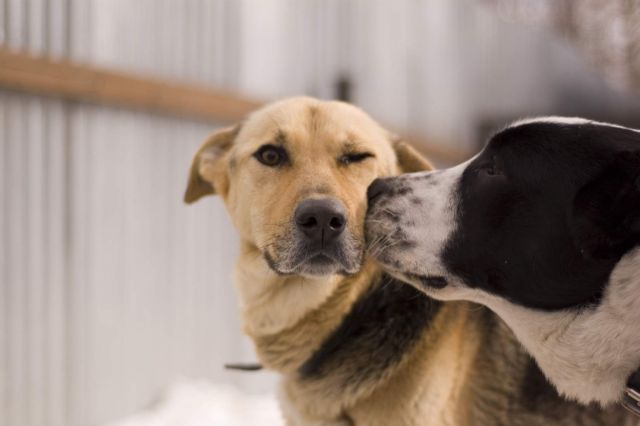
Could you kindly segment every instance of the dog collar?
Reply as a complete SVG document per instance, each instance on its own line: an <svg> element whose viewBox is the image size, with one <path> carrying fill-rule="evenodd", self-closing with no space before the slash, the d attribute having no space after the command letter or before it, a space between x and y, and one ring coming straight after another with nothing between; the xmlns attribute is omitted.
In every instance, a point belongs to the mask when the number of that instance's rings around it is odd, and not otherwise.
<svg viewBox="0 0 640 426"><path fill-rule="evenodd" d="M640 368L633 373L632 373L628 380L626 389L623 397L622 404L626 409L638 416L640 416Z"/></svg>
<svg viewBox="0 0 640 426"><path fill-rule="evenodd" d="M248 371L258 371L262 369L264 367L260 364L256 363L228 363L224 364L225 369L235 370Z"/></svg>

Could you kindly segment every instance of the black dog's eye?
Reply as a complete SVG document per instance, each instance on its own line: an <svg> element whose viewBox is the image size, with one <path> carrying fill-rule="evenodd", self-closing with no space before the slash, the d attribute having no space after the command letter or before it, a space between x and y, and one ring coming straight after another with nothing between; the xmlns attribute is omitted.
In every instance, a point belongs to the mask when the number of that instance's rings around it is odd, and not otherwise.
<svg viewBox="0 0 640 426"><path fill-rule="evenodd" d="M360 162L366 159L375 156L371 153L363 152L361 153L351 153L342 155L339 159L339 163L343 165L347 165Z"/></svg>
<svg viewBox="0 0 640 426"><path fill-rule="evenodd" d="M501 172L496 165L496 161L494 156L490 163L481 168L482 171L487 175L492 176L496 176L501 174Z"/></svg>
<svg viewBox="0 0 640 426"><path fill-rule="evenodd" d="M274 167L278 166L287 161L287 154L285 150L281 147L276 146L267 144L269 145L264 145L258 149L254 156L258 161L265 165L270 167Z"/></svg>
<svg viewBox="0 0 640 426"><path fill-rule="evenodd" d="M492 176L494 176L498 174L497 170L496 170L495 166L491 165L483 169L486 174Z"/></svg>

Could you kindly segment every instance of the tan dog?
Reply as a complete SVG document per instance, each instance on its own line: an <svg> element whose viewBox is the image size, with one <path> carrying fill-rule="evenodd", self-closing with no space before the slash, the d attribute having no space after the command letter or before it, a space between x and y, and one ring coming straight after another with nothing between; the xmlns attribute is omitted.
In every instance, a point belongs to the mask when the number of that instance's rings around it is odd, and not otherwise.
<svg viewBox="0 0 640 426"><path fill-rule="evenodd" d="M597 408L582 408L560 399L503 324L490 311L464 303L442 303L431 300L412 287L396 282L364 257L364 217L367 206L366 188L375 178L431 168L408 144L398 141L362 111L348 104L296 97L272 104L252 114L243 124L215 133L205 142L194 158L185 199L189 204L210 193L222 196L241 238L241 252L236 271L236 284L242 304L245 332L254 340L261 363L283 375L279 402L289 425L495 425L606 424L619 418L617 412L606 418Z"/></svg>

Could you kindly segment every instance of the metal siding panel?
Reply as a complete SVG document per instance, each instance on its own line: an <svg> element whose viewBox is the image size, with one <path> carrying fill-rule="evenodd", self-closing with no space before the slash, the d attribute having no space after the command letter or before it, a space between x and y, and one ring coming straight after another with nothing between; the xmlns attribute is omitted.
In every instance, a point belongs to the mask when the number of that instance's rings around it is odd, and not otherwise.
<svg viewBox="0 0 640 426"><path fill-rule="evenodd" d="M92 28L92 10L93 0L76 0L69 4L69 10L67 18L68 34L68 48L69 50L68 57L75 61L82 63L91 62L91 44L93 39Z"/></svg>
<svg viewBox="0 0 640 426"><path fill-rule="evenodd" d="M70 0L48 0L48 6L47 26L48 32L47 37L49 41L48 50L49 55L55 57L67 57L69 50L69 20L68 20L70 4Z"/></svg>
<svg viewBox="0 0 640 426"><path fill-rule="evenodd" d="M7 23L8 21L8 8L9 0L0 0L0 43L6 43L8 35Z"/></svg>
<svg viewBox="0 0 640 426"><path fill-rule="evenodd" d="M7 43L10 47L17 49L22 49L26 48L27 36L27 3L23 0L7 0L7 15L6 19Z"/></svg>
<svg viewBox="0 0 640 426"><path fill-rule="evenodd" d="M25 316L26 294L26 260L28 256L25 236L27 232L26 214L27 200L25 191L21 189L26 181L26 151L23 137L25 123L21 119L24 115L23 104L20 99L10 95L7 104L8 111L7 120L10 124L7 138L9 144L8 185L12 190L7 207L9 224L7 235L7 240L9 246L7 263L11 265L9 269L8 287L9 339L9 364L7 381L10 389L9 396L9 408L8 412L9 424L21 425L26 424L28 415L26 374L27 366L25 362L25 355L28 350L24 327L26 320Z"/></svg>
<svg viewBox="0 0 640 426"><path fill-rule="evenodd" d="M47 322L45 332L48 339L47 380L47 415L49 423L54 426L69 426L67 412L69 391L67 379L67 371L68 337L66 316L68 301L67 285L68 279L67 270L70 262L68 248L68 230L69 223L66 210L68 191L66 174L68 166L64 124L66 120L66 113L61 102L46 102L45 121L45 135L47 166L47 180L45 186L48 225L47 234L47 264L46 268L48 280L47 291Z"/></svg>
<svg viewBox="0 0 640 426"><path fill-rule="evenodd" d="M45 27L44 23L46 18L45 11L45 0L29 0L28 18L29 26L28 24L29 38L29 50L35 54L39 55L44 53L46 44L46 40Z"/></svg>
<svg viewBox="0 0 640 426"><path fill-rule="evenodd" d="M45 254L44 249L44 229L45 225L44 206L44 160L42 106L40 102L32 98L26 103L27 113L27 136L24 142L27 146L28 152L28 160L26 164L28 177L26 197L28 198L27 219L29 223L28 244L29 261L28 265L29 275L27 285L27 328L28 348L26 353L28 362L28 393L30 424L35 425L42 425L46 423L43 416L45 365L44 329L45 321L43 314L45 301L44 294L46 285L44 271Z"/></svg>
<svg viewBox="0 0 640 426"><path fill-rule="evenodd" d="M91 382L103 384L91 397L94 417L104 418L105 413L119 413L131 398L131 389L139 378L135 376L133 355L129 364L123 357L136 351L128 342L133 327L125 309L127 294L127 277L128 239L124 222L127 206L125 202L126 182L126 144L132 140L125 135L126 124L118 112L95 108L92 112L92 124L90 128L91 152L88 158L93 164L87 171L91 178L83 193L88 194L86 218L94 225L87 228L87 241L91 265L86 285L91 287L92 349L90 364ZM123 377L130 377L127 382L122 381Z"/></svg>
<svg viewBox="0 0 640 426"><path fill-rule="evenodd" d="M66 172L64 176L67 195L65 204L67 219L66 239L68 262L68 269L65 281L65 300L66 306L64 324L66 335L66 355L65 360L67 399L66 404L68 424L72 426L86 424L87 414L91 408L87 404L89 390L86 379L86 370L92 367L87 364L86 331L90 325L86 316L86 290L88 283L87 272L90 268L90 248L86 245L87 229L86 197L92 195L86 186L91 178L87 172L88 151L91 145L91 140L83 137L82 127L85 123L82 119L84 113L74 108L72 113L66 115L66 125L60 130L63 137L67 163Z"/></svg>
<svg viewBox="0 0 640 426"><path fill-rule="evenodd" d="M7 414L10 410L9 392L11 391L9 380L9 328L9 269L8 255L11 248L6 244L9 224L8 217L8 205L10 201L9 172L9 163L8 120L6 116L7 106L6 95L0 91L0 162L2 166L0 172L0 240L3 244L0 244L0 424L8 424Z"/></svg>
<svg viewBox="0 0 640 426"><path fill-rule="evenodd" d="M218 3L218 0L202 0L200 3L199 13L197 17L198 21L199 31L197 34L199 39L199 44L197 52L199 56L200 64L200 79L203 84L211 86L215 86L216 81L214 67L215 51L216 41L215 36L217 29L215 19L216 18L215 9Z"/></svg>

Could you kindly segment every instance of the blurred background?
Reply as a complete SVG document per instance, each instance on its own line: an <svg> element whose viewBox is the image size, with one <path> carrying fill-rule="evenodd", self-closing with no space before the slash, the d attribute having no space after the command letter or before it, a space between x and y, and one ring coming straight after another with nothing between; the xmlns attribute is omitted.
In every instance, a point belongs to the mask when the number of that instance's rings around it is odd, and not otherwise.
<svg viewBox="0 0 640 426"><path fill-rule="evenodd" d="M223 363L255 361L251 343L243 335L231 277L238 241L221 201L213 196L188 208L181 201L191 157L206 135L218 127L238 121L262 102L299 94L352 101L417 146L440 167L458 163L479 150L488 134L513 119L536 115L578 115L640 127L640 6L635 2L612 0L517 0L0 0L0 426L170 425L229 425L280 424L273 394L277 377L269 373L225 371Z"/></svg>

